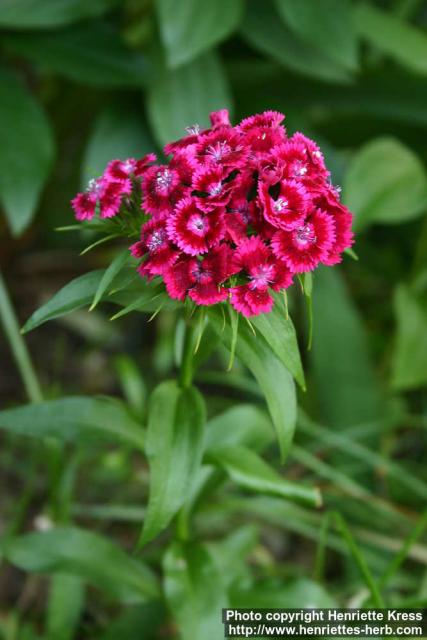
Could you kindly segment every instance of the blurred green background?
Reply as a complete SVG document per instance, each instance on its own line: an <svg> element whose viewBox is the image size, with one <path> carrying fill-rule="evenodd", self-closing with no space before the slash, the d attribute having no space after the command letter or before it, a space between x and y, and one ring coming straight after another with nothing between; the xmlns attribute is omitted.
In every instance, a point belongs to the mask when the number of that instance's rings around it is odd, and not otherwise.
<svg viewBox="0 0 427 640"><path fill-rule="evenodd" d="M233 122L260 110L283 110L289 134L299 129L319 142L343 199L355 215L357 261L348 256L338 268L315 272L313 297L314 345L308 352L306 309L297 290L290 300L308 380L308 391L299 395L301 412L295 444L283 472L290 479L318 484L325 498L323 511L297 506L278 498L246 493L232 484L211 482L196 513L196 539L205 541L214 564L203 566L205 550L192 560L192 584L176 583L171 554L164 565L169 584L167 603L157 597L143 605L115 566L115 560L129 577L134 559L119 560L114 549L99 547L98 566L80 557L82 547L97 548L97 541L70 539L67 532L44 547L19 546L20 534L50 528L52 523L85 527L132 551L143 515L148 479L146 464L125 447L40 443L5 432L0 433L1 534L3 543L18 540L17 549L0 568L0 638L9 639L132 638L220 638L219 609L227 601L240 606L319 606L373 603L371 577L387 602L396 606L427 606L427 395L427 77L427 5L420 0L0 0L0 268L21 324L63 284L90 270L108 266L118 247L106 245L80 257L79 252L93 239L87 231L58 232L55 228L73 224L69 200L113 158L138 157L180 136L192 124L206 125L211 110L229 107ZM89 314L83 310L42 326L25 337L45 396L108 394L125 398L136 416L145 415L145 393L175 370L174 345L178 317L165 311L152 320L133 314L111 323L112 309L102 306ZM224 434L246 427L272 464L281 469L259 391L239 364L226 376L227 355L220 353L205 361L196 381L207 398L211 418L228 411L221 423ZM0 401L2 409L29 401L7 340L0 334ZM168 536L150 545L145 559L157 570ZM336 526L334 512L339 512L347 524ZM348 525L357 551L348 544Z"/></svg>

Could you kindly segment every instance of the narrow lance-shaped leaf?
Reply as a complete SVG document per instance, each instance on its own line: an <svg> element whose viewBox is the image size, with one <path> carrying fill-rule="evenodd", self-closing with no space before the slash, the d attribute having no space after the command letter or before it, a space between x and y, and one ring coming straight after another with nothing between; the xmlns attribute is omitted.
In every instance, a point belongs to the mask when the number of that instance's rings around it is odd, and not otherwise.
<svg viewBox="0 0 427 640"><path fill-rule="evenodd" d="M407 286L400 284L395 292L394 303L397 325L397 335L392 360L392 382L394 387L398 389L414 389L426 385L427 381L427 305L423 304L421 299L416 296Z"/></svg>
<svg viewBox="0 0 427 640"><path fill-rule="evenodd" d="M178 3L174 0L156 0L155 4L157 11L162 39L167 55L169 67L177 67L192 60L204 51L211 49L214 45L227 37L236 27L243 13L243 0L216 0L212 2L200 2L200 0L182 0Z"/></svg>
<svg viewBox="0 0 427 640"><path fill-rule="evenodd" d="M154 144L141 116L139 105L134 105L122 99L107 104L101 111L96 119L88 141L84 156L82 170L82 183L85 187L90 179L103 173L108 162L114 159L124 160L130 157L138 158L153 150Z"/></svg>
<svg viewBox="0 0 427 640"><path fill-rule="evenodd" d="M13 433L35 438L55 437L62 441L79 443L97 441L124 443L140 449L143 447L143 433L141 425L133 418L123 403L116 399L105 397L90 397L77 396L47 401L0 411L0 428Z"/></svg>
<svg viewBox="0 0 427 640"><path fill-rule="evenodd" d="M362 1L356 5L354 13L357 31L363 38L376 47L410 70L423 74L427 74L427 35L421 30L408 23L404 22L390 12L385 11L371 4Z"/></svg>
<svg viewBox="0 0 427 640"><path fill-rule="evenodd" d="M149 569L141 562L129 556L113 542L97 534L77 528L57 528L44 532L31 533L9 540L2 550L8 561L23 570L32 573L57 573L74 575L97 587L113 597L126 602L142 602L148 599L152 599L159 595L157 580Z"/></svg>
<svg viewBox="0 0 427 640"><path fill-rule="evenodd" d="M240 359L250 370L257 380L265 397L277 434L282 461L286 456L292 441L296 422L296 395L295 386L291 375L261 335L254 336L246 325L241 322L236 347L236 354ZM209 315L212 325L229 350L232 338L229 325L223 326L223 321L218 309L211 309Z"/></svg>
<svg viewBox="0 0 427 640"><path fill-rule="evenodd" d="M223 626L220 613L222 609L228 606L226 591L222 576L209 551L205 546L196 543L186 544L174 543L165 555L163 564L165 579L164 586L168 605L177 623L182 640L208 639L219 638L223 635Z"/></svg>
<svg viewBox="0 0 427 640"><path fill-rule="evenodd" d="M0 149L0 201L3 205L10 229L15 236L21 234L31 221L37 207L42 189L49 174L54 154L54 144L49 124L40 106L34 98L11 73L0 70Z"/></svg>
<svg viewBox="0 0 427 640"><path fill-rule="evenodd" d="M287 311L281 298L277 295L275 298L275 304L272 311L267 314L261 314L251 319L251 322L257 331L261 333L276 355L286 367L303 389L305 389L305 380L297 338L294 326L291 319L287 314Z"/></svg>
<svg viewBox="0 0 427 640"><path fill-rule="evenodd" d="M71 640L74 638L81 614L84 606L85 586L81 578L76 576L59 573L53 576L50 586L46 625L47 633L47 640Z"/></svg>
<svg viewBox="0 0 427 640"><path fill-rule="evenodd" d="M263 53L271 57L281 64L298 73L334 82L347 82L351 76L348 70L342 64L338 64L332 57L326 55L317 48L301 39L298 35L285 25L276 11L272 2L259 2L259 0L249 0L248 7L242 26L242 34L247 41Z"/></svg>
<svg viewBox="0 0 427 640"><path fill-rule="evenodd" d="M89 310L92 311L100 301L112 283L117 274L121 271L124 266L129 259L129 250L125 250L118 253L104 272L96 291L93 301Z"/></svg>
<svg viewBox="0 0 427 640"><path fill-rule="evenodd" d="M422 163L412 151L393 138L377 138L361 148L353 158L344 179L343 191L345 204L355 213L355 226L358 230L374 222L394 224L405 222L422 213L427 207L427 175Z"/></svg>
<svg viewBox="0 0 427 640"><path fill-rule="evenodd" d="M54 27L101 15L116 5L118 0L92 0L88 2L84 0L2 0L0 7L0 25L10 28L28 29Z"/></svg>
<svg viewBox="0 0 427 640"><path fill-rule="evenodd" d="M185 134L186 127L197 124L203 127L208 125L208 112L217 110L231 106L231 98L227 80L221 63L215 52L208 52L194 60L174 70L170 70L159 64L155 78L150 86L147 98L148 115L155 135L158 141L162 145Z"/></svg>
<svg viewBox="0 0 427 640"><path fill-rule="evenodd" d="M357 44L353 18L353 6L349 0L301 0L276 0L276 5L279 13L291 29L308 45L315 46L326 56L331 58L337 65L341 65L353 71L357 68Z"/></svg>
<svg viewBox="0 0 427 640"><path fill-rule="evenodd" d="M147 85L150 71L145 56L127 47L116 28L102 22L90 22L61 30L45 31L38 33L6 35L4 39L5 47L15 54L26 57L32 62L79 83L109 88L134 87L139 88Z"/></svg>
<svg viewBox="0 0 427 640"><path fill-rule="evenodd" d="M150 490L147 510L140 542L144 545L166 528L179 509L183 506L192 484L196 479L201 462L205 416L205 409L202 397L195 388L180 388L175 381L161 383L151 395L146 442L146 450L150 467Z"/></svg>
<svg viewBox="0 0 427 640"><path fill-rule="evenodd" d="M223 468L232 480L244 488L256 492L280 496L286 499L318 507L321 503L320 491L315 488L289 481L283 478L256 453L242 446L215 448L209 451L208 460Z"/></svg>

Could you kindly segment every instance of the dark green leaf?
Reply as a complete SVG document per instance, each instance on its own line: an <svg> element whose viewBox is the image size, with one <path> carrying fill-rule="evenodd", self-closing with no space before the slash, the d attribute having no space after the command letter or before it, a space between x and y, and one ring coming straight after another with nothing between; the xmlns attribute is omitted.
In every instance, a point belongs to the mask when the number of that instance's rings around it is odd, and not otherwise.
<svg viewBox="0 0 427 640"><path fill-rule="evenodd" d="M85 588L81 578L73 575L61 574L55 574L52 579L50 587L46 626L47 634L47 640L72 640L75 636L76 631L84 604Z"/></svg>
<svg viewBox="0 0 427 640"><path fill-rule="evenodd" d="M90 305L105 274L105 270L96 270L83 275L70 282L60 290L46 303L36 310L25 324L22 331L29 332L45 322L60 317L85 306ZM116 276L111 284L112 293L108 293L103 299L124 306L132 304L133 310L153 312L161 301L165 301L165 306L174 307L174 302L164 296L159 300L152 302L153 298L162 293L159 283L155 281L148 282L138 277L134 269L124 269Z"/></svg>
<svg viewBox="0 0 427 640"><path fill-rule="evenodd" d="M17 54L27 57L33 62L47 69L58 73L74 81L102 87L142 87L147 84L148 64L144 56L127 48L121 39L117 31L105 24L89 23L84 25L59 31L51 31L28 34L16 34L3 38L7 48Z"/></svg>
<svg viewBox="0 0 427 640"><path fill-rule="evenodd" d="M218 447L240 445L248 446L257 450L261 450L271 443L274 435L271 423L267 414L257 406L249 404L241 404L232 407L210 420L207 425L206 440L206 449L210 450Z"/></svg>
<svg viewBox="0 0 427 640"><path fill-rule="evenodd" d="M129 556L113 542L97 534L77 528L57 528L44 532L30 533L9 541L3 550L8 561L25 571L32 573L65 573L79 577L109 594L113 597L128 602L139 602L154 598L158 595L157 581L149 569L141 562Z"/></svg>
<svg viewBox="0 0 427 640"><path fill-rule="evenodd" d="M202 397L195 388L181 389L174 380L160 384L151 395L146 443L146 450L150 467L150 495L140 544L144 544L151 540L167 527L173 517L184 503L200 468L203 444L205 417L205 409Z"/></svg>
<svg viewBox="0 0 427 640"><path fill-rule="evenodd" d="M275 304L272 311L267 314L261 314L251 319L251 321L256 330L261 333L264 338L277 356L286 367L303 389L305 389L305 381L295 329L291 319L287 314L283 301L279 296L275 296Z"/></svg>
<svg viewBox="0 0 427 640"><path fill-rule="evenodd" d="M321 495L318 489L291 482L282 477L260 457L254 452L242 446L215 448L208 453L208 459L223 468L233 481L244 488L255 492L279 496L288 500L299 502L319 507L321 503Z"/></svg>
<svg viewBox="0 0 427 640"><path fill-rule="evenodd" d="M398 141L392 138L380 138L366 144L352 159L344 180L344 198L347 205L356 215L355 224L359 229L373 222L394 223L406 222L423 212L427 207L427 177L422 163L413 152Z"/></svg>
<svg viewBox="0 0 427 640"><path fill-rule="evenodd" d="M50 172L54 153L54 144L49 124L40 106L15 77L0 69L0 196L12 234L17 235L23 232L30 222L36 210L42 189Z"/></svg>
<svg viewBox="0 0 427 640"><path fill-rule="evenodd" d="M126 608L119 616L112 621L108 621L105 633L101 635L100 640L158 640L162 628L167 614L163 602L159 601L151 601L146 604Z"/></svg>
<svg viewBox="0 0 427 640"><path fill-rule="evenodd" d="M111 285L117 274L121 271L125 264L129 261L130 253L127 248L123 251L118 253L105 271L100 281L91 305L89 311L93 310L100 301Z"/></svg>
<svg viewBox="0 0 427 640"><path fill-rule="evenodd" d="M337 606L337 603L332 596L325 591L322 586L306 578L294 578L285 582L276 580L268 580L262 581L253 588L246 590L240 589L235 591L232 595L232 606L244 608L302 608L328 608Z"/></svg>
<svg viewBox="0 0 427 640"><path fill-rule="evenodd" d="M0 26L12 28L36 28L55 27L75 22L87 18L91 18L101 15L117 4L118 0L84 0L2 0L0 7Z"/></svg>
<svg viewBox="0 0 427 640"><path fill-rule="evenodd" d="M221 616L221 609L227 606L227 598L222 576L207 548L197 543L193 543L186 545L175 543L167 552L164 558L165 587L166 597L169 607L178 625L182 640L211 639L222 637L224 631Z"/></svg>
<svg viewBox="0 0 427 640"><path fill-rule="evenodd" d="M336 64L344 66L353 71L357 68L357 44L353 21L353 8L350 0L304 0L276 0L276 5L279 13L291 29L308 45L314 46L326 56L331 58Z"/></svg>
<svg viewBox="0 0 427 640"><path fill-rule="evenodd" d="M347 82L349 78L349 72L343 65L339 64L329 56L327 56L311 44L303 41L290 29L283 23L270 2L253 0L249 4L248 10L243 22L242 33L249 43L265 54L270 56L281 64L299 73L306 75L336 82Z"/></svg>
<svg viewBox="0 0 427 640"><path fill-rule="evenodd" d="M323 420L334 427L345 427L373 420L379 416L383 407L378 383L376 379L368 349L367 338L358 311L354 306L338 271L326 268L316 270L316 279L313 293L314 325L314 335L311 356L319 406Z"/></svg>
<svg viewBox="0 0 427 640"><path fill-rule="evenodd" d="M197 0L182 0L178 3L174 0L156 0L156 7L159 19L162 40L167 53L169 67L177 67L190 61L226 38L237 26L242 16L243 10L243 0L216 0L212 2L201 2Z"/></svg>
<svg viewBox="0 0 427 640"><path fill-rule="evenodd" d="M410 70L423 74L427 74L427 36L422 30L402 21L396 16L368 3L360 2L355 9L355 19L357 32L370 43Z"/></svg>
<svg viewBox="0 0 427 640"><path fill-rule="evenodd" d="M204 54L191 62L175 70L169 70L164 67L159 67L155 79L150 87L147 104L149 117L157 140L162 145L185 134L185 128L192 125L208 126L209 112L230 107L231 100L228 84L220 61L214 51Z"/></svg>
<svg viewBox="0 0 427 640"><path fill-rule="evenodd" d="M257 380L264 394L276 431L282 459L286 456L293 438L296 420L296 395L295 386L291 375L269 346L261 335L254 336L246 325L241 322L236 348L236 354L250 370ZM231 344L231 332L228 326L223 327L223 321L218 309L211 309L209 315L214 328L229 350Z"/></svg>
<svg viewBox="0 0 427 640"><path fill-rule="evenodd" d="M83 185L87 185L88 181L92 178L102 174L109 161L113 159L119 159L124 160L130 157L140 158L145 154L153 150L154 145L145 126L140 113L130 105L123 102L115 102L106 106L100 113L96 120L88 141L83 161L82 180Z"/></svg>
<svg viewBox="0 0 427 640"><path fill-rule="evenodd" d="M394 387L400 389L413 389L427 384L427 309L425 304L413 294L409 288L401 284L396 290L394 301L397 324L397 335L392 362L392 382Z"/></svg>
<svg viewBox="0 0 427 640"><path fill-rule="evenodd" d="M126 443L138 448L143 448L143 433L141 425L134 419L120 400L106 397L93 397L75 396L33 404L21 406L16 408L0 411L0 428L14 433L37 438L43 438L51 436L66 441L80 443L97 440L112 442Z"/></svg>

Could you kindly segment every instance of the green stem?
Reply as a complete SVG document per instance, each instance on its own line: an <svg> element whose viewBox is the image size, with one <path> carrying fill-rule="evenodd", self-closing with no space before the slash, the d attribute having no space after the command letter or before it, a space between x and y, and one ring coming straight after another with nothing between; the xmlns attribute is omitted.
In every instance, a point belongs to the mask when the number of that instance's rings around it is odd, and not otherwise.
<svg viewBox="0 0 427 640"><path fill-rule="evenodd" d="M185 333L184 337L182 355L180 369L179 382L181 387L186 388L190 387L192 383L194 372L193 361L194 355L195 329L191 320L188 320L185 327Z"/></svg>
<svg viewBox="0 0 427 640"><path fill-rule="evenodd" d="M23 381L27 395L30 401L36 403L43 400L41 388L25 342L20 332L19 324L3 278L0 271L0 321L3 327L4 332L7 338L17 366Z"/></svg>

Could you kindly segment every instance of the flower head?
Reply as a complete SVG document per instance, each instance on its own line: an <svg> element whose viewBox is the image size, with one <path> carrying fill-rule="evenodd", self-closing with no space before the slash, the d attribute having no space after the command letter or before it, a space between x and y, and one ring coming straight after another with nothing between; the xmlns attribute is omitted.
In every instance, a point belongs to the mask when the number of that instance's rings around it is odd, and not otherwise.
<svg viewBox="0 0 427 640"><path fill-rule="evenodd" d="M334 265L340 261L345 250L353 244L352 215L340 201L338 190L332 186L322 152L314 141L298 132L289 138L283 125L285 116L277 111L268 111L245 118L233 127L226 108L210 114L210 128L203 129L197 124L187 127L183 137L166 145L164 149L169 161L157 165L154 154L147 154L142 159L112 160L101 177L91 181L87 191L76 196L71 203L79 220L89 220L95 216L118 219L122 230L128 224L132 235L137 225L141 225L140 239L131 246L131 254L140 261L138 271L144 278L161 277L170 297L180 300L190 299L197 305L210 305L228 301L245 317L269 312L274 304L273 292L284 290L292 284L294 274L314 270L319 264Z"/></svg>

